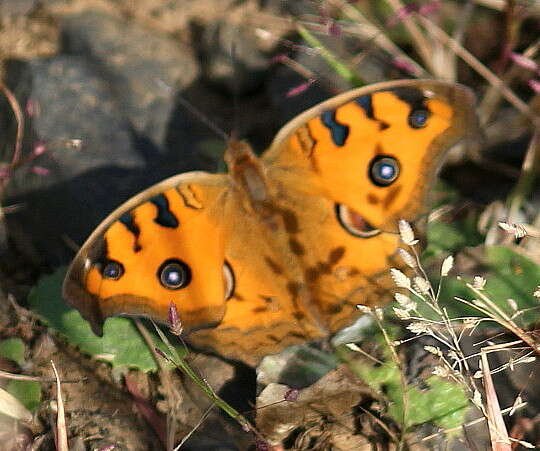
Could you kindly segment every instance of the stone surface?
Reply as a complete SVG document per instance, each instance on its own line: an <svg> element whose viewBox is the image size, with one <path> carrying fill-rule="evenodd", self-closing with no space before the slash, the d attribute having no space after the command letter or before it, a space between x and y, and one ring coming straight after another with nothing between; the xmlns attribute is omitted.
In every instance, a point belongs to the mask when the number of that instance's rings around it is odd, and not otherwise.
<svg viewBox="0 0 540 451"><path fill-rule="evenodd" d="M86 13L65 18L62 25L65 53L81 55L98 64L102 69L102 76L117 94L119 106L129 118L135 131L150 140L159 150L165 136L168 118L173 107L174 92L181 90L193 83L198 74L198 67L190 49L179 41L133 23L123 21L111 16L95 12Z"/></svg>
<svg viewBox="0 0 540 451"><path fill-rule="evenodd" d="M73 250L66 246L66 239L80 245L92 230L110 211L136 193L170 175L192 169L205 167L204 160L197 152L196 141L205 136L199 120L184 109L176 109L177 95L194 82L199 70L190 50L168 37L148 32L138 25L129 25L115 18L96 13L89 13L67 18L62 26L64 31L64 50L56 57L31 59L28 63L12 63L7 66L8 82L26 115L26 128L23 161L32 160L16 170L10 181L6 194L6 203L18 203L23 207L7 218L10 227L26 232L43 261L51 265L68 262L73 257ZM1 128L13 136L15 128L12 113L4 100L2 104ZM8 141L4 143L5 154L4 161L10 159L14 144Z"/></svg>

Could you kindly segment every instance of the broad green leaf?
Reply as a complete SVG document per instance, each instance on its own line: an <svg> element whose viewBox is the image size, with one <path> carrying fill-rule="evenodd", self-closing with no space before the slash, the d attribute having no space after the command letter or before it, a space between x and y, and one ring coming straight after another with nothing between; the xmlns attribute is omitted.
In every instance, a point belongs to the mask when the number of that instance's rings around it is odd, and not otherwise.
<svg viewBox="0 0 540 451"><path fill-rule="evenodd" d="M25 348L25 344L21 339L17 338L11 338L0 341L0 356L13 361L20 365L24 362Z"/></svg>
<svg viewBox="0 0 540 451"><path fill-rule="evenodd" d="M22 403L28 410L33 411L38 407L41 401L41 387L39 383L34 381L12 380L7 384L6 391L12 395Z"/></svg>
<svg viewBox="0 0 540 451"><path fill-rule="evenodd" d="M134 325L130 319L120 317L110 318L105 322L103 338L97 337L91 330L89 325L81 316L78 311L68 306L62 298L61 287L67 268L61 268L49 276L43 277L29 295L29 304L34 311L41 315L47 324L61 333L72 343L78 346L83 352L110 363L115 367L126 367L135 368L145 371L152 371L157 369L153 356ZM166 346L160 341L156 335L150 332L157 347L166 352ZM185 352L180 347L180 353Z"/></svg>
<svg viewBox="0 0 540 451"><path fill-rule="evenodd" d="M372 363L355 360L349 362L352 371L373 389L380 392L384 392L388 403L388 413L400 424L404 424L405 429L428 422L445 429L459 427L464 424L469 403L465 391L460 384L435 376L428 377L425 381L427 388L420 389L415 385L407 385L408 400L406 416L404 419L404 403L403 390L399 368L395 364L380 332L375 332L374 340L381 343L385 350L383 364L374 367ZM386 330L392 340L397 331ZM344 356L342 347L339 355Z"/></svg>

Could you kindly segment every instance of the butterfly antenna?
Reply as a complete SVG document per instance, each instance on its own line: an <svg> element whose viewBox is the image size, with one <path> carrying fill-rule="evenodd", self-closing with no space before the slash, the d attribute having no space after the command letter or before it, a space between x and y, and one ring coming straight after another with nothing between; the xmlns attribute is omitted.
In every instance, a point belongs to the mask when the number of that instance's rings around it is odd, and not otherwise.
<svg viewBox="0 0 540 451"><path fill-rule="evenodd" d="M181 96L179 96L179 101L189 112L203 123L217 135L222 138L225 142L229 142L232 138L227 133L218 126L211 120L201 111L188 101Z"/></svg>

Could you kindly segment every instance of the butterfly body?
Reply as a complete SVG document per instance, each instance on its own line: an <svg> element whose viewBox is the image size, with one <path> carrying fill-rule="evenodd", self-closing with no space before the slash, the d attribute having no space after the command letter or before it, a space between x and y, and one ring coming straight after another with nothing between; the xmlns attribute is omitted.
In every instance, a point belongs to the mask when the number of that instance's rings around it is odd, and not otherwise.
<svg viewBox="0 0 540 451"><path fill-rule="evenodd" d="M89 320L95 332L100 334L104 318L117 314L145 315L167 323L169 303L174 302L191 343L255 365L263 355L274 353L291 344L328 336L352 322L359 315L356 304L381 305L392 295L388 268L401 266L395 256L398 245L397 219L416 220L424 213L427 195L446 149L474 130L473 96L465 87L430 81L401 81L384 83L344 93L301 114L280 131L269 150L258 158L244 142L230 142L224 155L230 173L217 175L197 172L178 175L155 185L122 205L101 224L82 247L69 270L64 286L64 295Z"/></svg>

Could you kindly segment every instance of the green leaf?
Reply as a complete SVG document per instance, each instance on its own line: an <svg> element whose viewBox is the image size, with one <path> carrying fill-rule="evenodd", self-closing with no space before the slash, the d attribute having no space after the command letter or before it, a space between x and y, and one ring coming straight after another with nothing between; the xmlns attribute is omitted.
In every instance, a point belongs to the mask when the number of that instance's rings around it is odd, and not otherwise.
<svg viewBox="0 0 540 451"><path fill-rule="evenodd" d="M540 283L540 266L528 258L509 247L503 246L491 246L483 248L483 253L476 253L478 269L482 271L482 275L487 281L483 292L511 317L512 313L507 301L509 299L515 300L520 310L531 310L522 314L515 321L522 326L531 325L538 317L539 302L532 294ZM443 281L440 299L445 303L450 314L455 317L467 315L480 316L477 311L454 299L458 297L469 300L475 297L465 285L475 274L461 275L464 280L449 279ZM468 249L469 254L473 253Z"/></svg>
<svg viewBox="0 0 540 451"><path fill-rule="evenodd" d="M34 381L12 380L7 384L6 391L8 392L20 401L28 410L33 411L38 407L41 401L41 387L39 383Z"/></svg>
<svg viewBox="0 0 540 451"><path fill-rule="evenodd" d="M156 370L157 366L151 352L130 319L120 317L110 318L105 322L103 338L97 337L91 330L89 325L81 316L78 311L69 307L62 298L61 287L67 268L61 268L49 276L43 277L29 295L29 303L32 309L40 315L48 325L66 336L69 341L79 347L83 353L87 353L98 359L111 363L113 367L128 367L146 371ZM150 332L156 346L166 352L166 346L160 341L156 335ZM181 352L185 351L181 347Z"/></svg>
<svg viewBox="0 0 540 451"><path fill-rule="evenodd" d="M21 339L17 338L11 338L0 341L0 356L13 361L20 365L24 363L25 349L25 344Z"/></svg>
<svg viewBox="0 0 540 451"><path fill-rule="evenodd" d="M460 427L465 421L465 417L469 403L465 392L462 386L455 382L446 380L436 376L431 376L425 381L428 388L422 389L412 385L407 386L408 401L406 415L404 419L404 400L400 371L393 361L389 350L385 348L384 363L378 367L363 361L353 360L349 364L353 372L373 389L379 392L383 391L388 402L388 413L400 424L404 423L405 429L429 422L441 428L447 429ZM383 342L380 332L375 340L380 341L382 346L386 346Z"/></svg>
<svg viewBox="0 0 540 451"><path fill-rule="evenodd" d="M428 224L427 235L428 245L422 256L423 260L438 256L444 253L454 253L466 247L475 246L482 242L482 235L478 232L476 227L477 219L473 214L463 220L450 222L433 221Z"/></svg>

